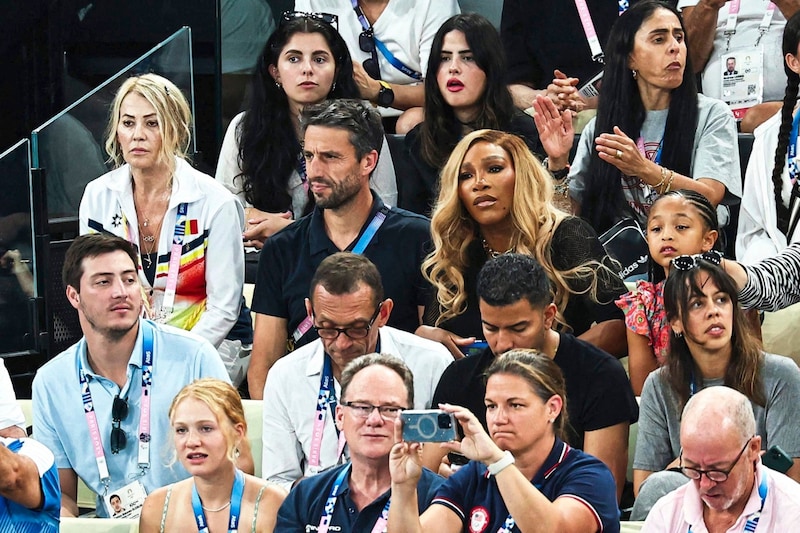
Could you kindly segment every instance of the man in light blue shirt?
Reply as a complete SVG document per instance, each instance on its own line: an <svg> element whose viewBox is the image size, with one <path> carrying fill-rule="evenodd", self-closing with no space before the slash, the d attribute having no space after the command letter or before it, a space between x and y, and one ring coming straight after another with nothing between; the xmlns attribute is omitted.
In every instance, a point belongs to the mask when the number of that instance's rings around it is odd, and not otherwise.
<svg viewBox="0 0 800 533"><path fill-rule="evenodd" d="M113 493L126 493L126 507L141 506L144 493L187 477L186 471L167 456L171 430L167 413L172 400L183 386L201 377L214 377L228 381L227 372L215 349L206 341L190 333L140 318L143 301L137 269L138 261L135 249L125 239L104 235L83 235L76 239L67 252L62 274L68 299L78 312L84 338L39 369L33 383L33 413L34 437L53 451L60 478L62 494L61 516L77 516L77 477L97 494L97 514L101 517L109 516L106 499Z"/></svg>

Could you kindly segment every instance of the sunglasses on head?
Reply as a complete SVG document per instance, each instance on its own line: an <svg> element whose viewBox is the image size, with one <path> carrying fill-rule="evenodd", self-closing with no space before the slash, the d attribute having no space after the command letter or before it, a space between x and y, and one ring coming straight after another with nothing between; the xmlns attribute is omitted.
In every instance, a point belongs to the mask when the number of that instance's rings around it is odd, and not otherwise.
<svg viewBox="0 0 800 533"><path fill-rule="evenodd" d="M122 421L127 417L128 411L128 405L125 399L120 398L118 395L114 397L112 407L112 426L110 442L111 440L111 454L118 454L126 445L126 437L125 433L120 426Z"/></svg>
<svg viewBox="0 0 800 533"><path fill-rule="evenodd" d="M297 11L286 11L282 13L282 19L281 24L291 21L291 20L304 18L324 22L334 27L338 32L338 15L327 13L312 13Z"/></svg>
<svg viewBox="0 0 800 533"><path fill-rule="evenodd" d="M682 255L672 259L672 266L676 269L682 271L687 271L699 266L699 261L703 260L719 266L723 257L723 253L715 249L698 254L692 255Z"/></svg>
<svg viewBox="0 0 800 533"><path fill-rule="evenodd" d="M372 78L379 81L381 78L380 69L378 61L377 49L375 43L372 27L361 32L359 36L359 46L361 50L370 54L370 57L363 61L362 65L367 74Z"/></svg>

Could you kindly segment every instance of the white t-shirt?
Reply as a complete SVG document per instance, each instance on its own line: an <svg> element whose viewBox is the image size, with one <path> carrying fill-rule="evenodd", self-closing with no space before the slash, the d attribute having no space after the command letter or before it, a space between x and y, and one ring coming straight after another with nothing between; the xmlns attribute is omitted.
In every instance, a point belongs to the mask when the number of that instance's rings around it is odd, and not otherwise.
<svg viewBox="0 0 800 533"><path fill-rule="evenodd" d="M786 21L780 10L776 7L768 31L761 39L759 45L764 51L764 67L763 78L764 88L763 101L782 101L786 84L786 76L783 68L784 62L782 52L782 37ZM719 9L712 51L702 74L702 91L706 96L721 99L721 83L722 63L725 55L727 38L724 33L726 25L730 2ZM759 26L767 9L770 0L745 0L740 3L736 33L731 36L730 49L754 48L759 36ZM700 0L679 0L678 9L696 6Z"/></svg>

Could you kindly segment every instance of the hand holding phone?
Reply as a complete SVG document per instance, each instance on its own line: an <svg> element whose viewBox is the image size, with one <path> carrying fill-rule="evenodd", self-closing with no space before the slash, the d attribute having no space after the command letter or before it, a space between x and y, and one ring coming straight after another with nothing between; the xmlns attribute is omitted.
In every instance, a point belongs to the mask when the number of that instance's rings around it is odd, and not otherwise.
<svg viewBox="0 0 800 533"><path fill-rule="evenodd" d="M483 340L476 340L476 341L467 345L459 346L460 351L466 356L479 355L482 351L488 347L488 343Z"/></svg>
<svg viewBox="0 0 800 533"><path fill-rule="evenodd" d="M401 416L403 424L402 435L404 441L415 442L445 442L457 439L456 421L453 414L437 409L430 410L408 410L402 411Z"/></svg>

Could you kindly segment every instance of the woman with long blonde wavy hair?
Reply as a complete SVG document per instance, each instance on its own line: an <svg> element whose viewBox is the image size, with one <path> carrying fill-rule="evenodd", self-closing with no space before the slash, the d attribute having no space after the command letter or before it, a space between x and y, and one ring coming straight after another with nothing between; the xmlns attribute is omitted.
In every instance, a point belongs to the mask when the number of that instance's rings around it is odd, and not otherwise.
<svg viewBox="0 0 800 533"><path fill-rule="evenodd" d="M554 207L552 178L519 137L508 133L491 130L478 130L464 137L454 149L441 174L438 200L432 215L431 227L434 250L423 263L423 272L436 289L436 302L426 311L425 324L417 333L444 342L453 352L483 337L476 288L478 272L487 259L509 251L532 255L543 266L554 287L554 300L558 308L558 322L577 335L617 356L625 353L625 332L621 314L613 302L625 290L621 280L608 266L610 261L596 235L587 223Z"/></svg>

